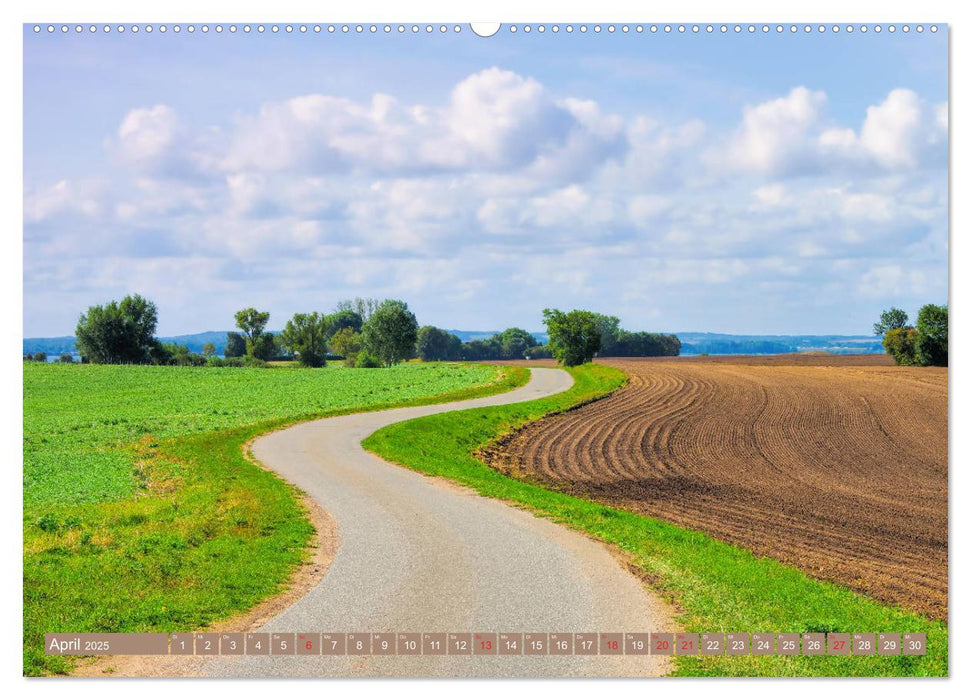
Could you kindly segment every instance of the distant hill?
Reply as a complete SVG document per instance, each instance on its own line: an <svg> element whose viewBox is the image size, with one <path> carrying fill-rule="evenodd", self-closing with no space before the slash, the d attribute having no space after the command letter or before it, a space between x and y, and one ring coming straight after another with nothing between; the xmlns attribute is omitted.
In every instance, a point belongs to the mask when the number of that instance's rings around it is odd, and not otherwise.
<svg viewBox="0 0 971 700"><path fill-rule="evenodd" d="M829 352L839 354L884 353L881 340L878 336L828 335L740 335L697 332L680 332L676 334L682 343L681 355L695 355L705 353L713 355L736 354L778 354L813 351ZM63 353L77 354L73 335L44 338L27 338L23 340L23 354L43 352L55 357ZM207 331L201 333L161 337L163 343L176 343L187 346L191 352L201 353L204 343L211 342L216 346L217 354L222 354L225 346L227 331ZM464 342L489 338L500 331L485 331L448 329ZM545 332L531 332L538 342L545 344L549 338Z"/></svg>
<svg viewBox="0 0 971 700"><path fill-rule="evenodd" d="M164 343L175 343L187 346L191 352L201 353L203 345L208 342L212 342L216 346L217 354L222 354L225 347L227 331L208 331L200 333L162 337L158 339ZM24 338L23 343L23 353L47 352L48 356L66 353L77 354L74 335L50 338Z"/></svg>
<svg viewBox="0 0 971 700"><path fill-rule="evenodd" d="M863 336L837 335L740 335L699 332L680 332L676 334L682 343L681 355L695 355L705 353L713 355L728 354L778 354L817 351L838 354L861 354L872 353L883 354L882 339L874 335Z"/></svg>

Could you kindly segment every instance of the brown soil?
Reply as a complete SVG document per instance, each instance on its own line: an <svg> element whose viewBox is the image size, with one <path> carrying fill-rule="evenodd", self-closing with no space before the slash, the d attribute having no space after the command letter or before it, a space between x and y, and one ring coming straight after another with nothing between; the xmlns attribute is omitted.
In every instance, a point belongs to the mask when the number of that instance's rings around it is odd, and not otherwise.
<svg viewBox="0 0 971 700"><path fill-rule="evenodd" d="M698 530L797 567L817 578L834 581L874 597L942 620L947 618L948 521L947 516L947 368L897 368L884 356L804 355L765 357L602 359L630 375L629 385L604 400L534 423L493 446L485 456L492 466L511 475L531 478L570 492Z"/></svg>

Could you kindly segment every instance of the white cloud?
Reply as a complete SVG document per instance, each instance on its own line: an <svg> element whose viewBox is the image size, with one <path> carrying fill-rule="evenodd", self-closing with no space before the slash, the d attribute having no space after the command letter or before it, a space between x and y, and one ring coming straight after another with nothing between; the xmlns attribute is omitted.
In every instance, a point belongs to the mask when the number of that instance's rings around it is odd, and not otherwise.
<svg viewBox="0 0 971 700"><path fill-rule="evenodd" d="M26 190L24 197L24 219L28 222L40 222L63 214L78 213L86 217L95 216L101 212L102 207L99 201L99 188L91 183L78 183L65 180L60 180L48 188L37 190Z"/></svg>
<svg viewBox="0 0 971 700"><path fill-rule="evenodd" d="M829 158L860 163L874 163L886 169L901 169L914 168L940 154L945 145L947 133L946 105L928 105L913 90L898 88L891 91L881 104L869 106L859 133L850 128L833 128L823 131L819 137L819 144Z"/></svg>
<svg viewBox="0 0 971 700"><path fill-rule="evenodd" d="M714 154L714 161L723 168L748 170L763 174L783 173L804 166L811 155L808 151L808 136L811 129L817 125L826 102L826 94L800 86L792 89L788 95L750 107L745 107L742 124L729 143L727 149L721 149Z"/></svg>
<svg viewBox="0 0 971 700"><path fill-rule="evenodd" d="M402 175L455 171L465 172L508 171L532 166L545 172L585 172L622 149L622 124L619 118L601 114L595 103L573 100L555 101L538 81L495 67L473 74L455 86L445 106L403 105L391 96L376 93L368 104L326 95L306 95L282 102L265 104L255 116L242 118L230 149L221 165L228 170L277 170L298 169L321 174L343 172Z"/></svg>
<svg viewBox="0 0 971 700"><path fill-rule="evenodd" d="M946 145L947 105L930 105L908 91L894 91L848 126L827 116L825 94L802 87L744 110L737 125L720 126L690 118L668 123L651 114L616 115L582 95L555 95L535 79L494 68L470 75L432 104L405 103L398 95L375 94L359 101L318 93L270 103L226 126L187 125L166 105L130 110L109 145L117 169L103 188L85 180L67 179L25 190L25 275L36 283L67 284L66 268L91 278L73 283L129 291L144 277L149 291L165 296L163 283L186 279L167 272L192 257L193 288L212 290L211 303L229 314L242 286L271 308L292 312L294 288L324 308L342 295L415 295L415 301L449 319L449 303L485 319L511 314L552 304L590 306L591 299L618 300L617 312L647 319L694 298L700 319L717 307L730 314L743 295L759 300L783 284L794 298L865 293L876 297L897 287L926 294L946 284L932 274L946 262L947 172L933 154ZM893 255L919 259L920 269L893 264Z"/></svg>
<svg viewBox="0 0 971 700"><path fill-rule="evenodd" d="M124 161L140 169L152 170L170 162L173 157L177 143L179 124L176 114L168 105L159 104L149 108L141 108L133 109L125 115L118 129L117 136L118 153Z"/></svg>

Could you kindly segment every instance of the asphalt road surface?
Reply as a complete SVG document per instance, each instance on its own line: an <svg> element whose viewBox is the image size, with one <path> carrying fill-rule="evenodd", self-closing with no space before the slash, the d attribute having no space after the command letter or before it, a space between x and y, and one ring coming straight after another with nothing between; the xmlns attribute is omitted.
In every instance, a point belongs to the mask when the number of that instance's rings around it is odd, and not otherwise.
<svg viewBox="0 0 971 700"><path fill-rule="evenodd" d="M530 513L386 462L364 450L359 443L377 429L396 422L441 412L527 401L561 392L571 387L572 377L560 369L533 369L529 384L512 392L468 401L335 417L302 424L259 438L252 451L261 462L307 492L336 520L339 534L339 550L324 577L309 593L257 630L263 632L636 632L671 630L666 608L599 543ZM201 666L201 676L300 677L485 677L636 676L664 674L664 656L323 656L217 657Z"/></svg>

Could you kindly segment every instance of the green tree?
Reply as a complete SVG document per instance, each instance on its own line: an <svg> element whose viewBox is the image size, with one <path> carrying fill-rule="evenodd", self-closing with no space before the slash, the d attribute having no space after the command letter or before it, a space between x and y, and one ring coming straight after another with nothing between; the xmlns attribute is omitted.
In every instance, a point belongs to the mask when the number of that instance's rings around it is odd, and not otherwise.
<svg viewBox="0 0 971 700"><path fill-rule="evenodd" d="M603 356L615 355L617 348L622 336L625 332L620 329L620 321L618 317L599 314L594 314L600 338L600 346L598 353Z"/></svg>
<svg viewBox="0 0 971 700"><path fill-rule="evenodd" d="M157 310L155 304L138 295L124 297L121 302L112 301L102 306L93 306L80 316L76 329L76 345L79 351L89 362L101 364L151 363L158 344L154 337L157 321Z"/></svg>
<svg viewBox="0 0 971 700"><path fill-rule="evenodd" d="M462 347L461 340L456 336L442 329L432 326L423 326L418 331L416 347L418 357L423 361L439 361L460 359Z"/></svg>
<svg viewBox="0 0 971 700"><path fill-rule="evenodd" d="M353 328L345 327L336 332L330 339L329 344L332 350L338 355L346 359L350 359L360 351L362 345L360 333L355 332Z"/></svg>
<svg viewBox="0 0 971 700"><path fill-rule="evenodd" d="M507 329L498 335L498 339L501 347L501 357L504 359L523 359L525 351L529 348L537 345L536 339L529 333L522 329L513 327Z"/></svg>
<svg viewBox="0 0 971 700"><path fill-rule="evenodd" d="M601 335L601 325L598 320L598 314L583 310L575 310L565 313L556 309L544 309L543 316L549 338L549 348L560 364L567 366L576 366L589 362L600 349Z"/></svg>
<svg viewBox="0 0 971 700"><path fill-rule="evenodd" d="M246 341L240 333L231 331L227 333L227 342L224 351L225 358L242 357L246 354Z"/></svg>
<svg viewBox="0 0 971 700"><path fill-rule="evenodd" d="M363 318L357 312L350 310L340 310L326 316L328 328L328 338L345 328L349 328L356 332L360 333L363 323Z"/></svg>
<svg viewBox="0 0 971 700"><path fill-rule="evenodd" d="M236 324L242 333L246 342L247 354L264 360L269 357L266 341L261 340L270 317L269 312L261 312L252 307L238 311L235 315ZM272 344L268 350L272 354Z"/></svg>
<svg viewBox="0 0 971 700"><path fill-rule="evenodd" d="M921 308L918 314L916 329L918 335L917 339L916 356L921 365L948 366L948 307L931 304L927 304Z"/></svg>
<svg viewBox="0 0 971 700"><path fill-rule="evenodd" d="M213 342L208 342L203 345L202 350L202 355L206 358L214 357L216 354L216 347Z"/></svg>
<svg viewBox="0 0 971 700"><path fill-rule="evenodd" d="M34 353L31 357L32 360L36 362L47 362L47 353L43 351L39 351Z"/></svg>
<svg viewBox="0 0 971 700"><path fill-rule="evenodd" d="M290 349L302 365L308 367L323 367L326 363L327 332L329 328L329 323L326 317L316 312L307 314L297 313L287 323L282 332L282 340L285 346Z"/></svg>
<svg viewBox="0 0 971 700"><path fill-rule="evenodd" d="M874 324L873 329L874 334L882 336L891 330L905 328L908 324L908 314L904 311L893 306L891 309L883 311L878 322Z"/></svg>
<svg viewBox="0 0 971 700"><path fill-rule="evenodd" d="M370 315L362 328L362 339L365 350L376 357L386 366L391 366L409 358L414 355L418 329L418 324L414 314L409 309L405 302L398 300L385 300Z"/></svg>
<svg viewBox="0 0 971 700"><path fill-rule="evenodd" d="M251 343L248 343L248 356L260 361L266 361L276 357L279 353L279 348L274 334L269 332L264 332Z"/></svg>
<svg viewBox="0 0 971 700"><path fill-rule="evenodd" d="M61 353L58 360L61 363L73 363L73 356L69 353Z"/></svg>
<svg viewBox="0 0 971 700"><path fill-rule="evenodd" d="M918 364L917 352L918 332L914 327L903 327L890 329L884 336L883 345L887 353L891 355L897 364L908 366Z"/></svg>
<svg viewBox="0 0 971 700"><path fill-rule="evenodd" d="M370 317L378 308L381 304L378 299L357 297L351 300L342 300L336 305L335 310L337 313L348 311L352 312L362 319L362 323L367 321ZM356 330L360 331L360 326Z"/></svg>

